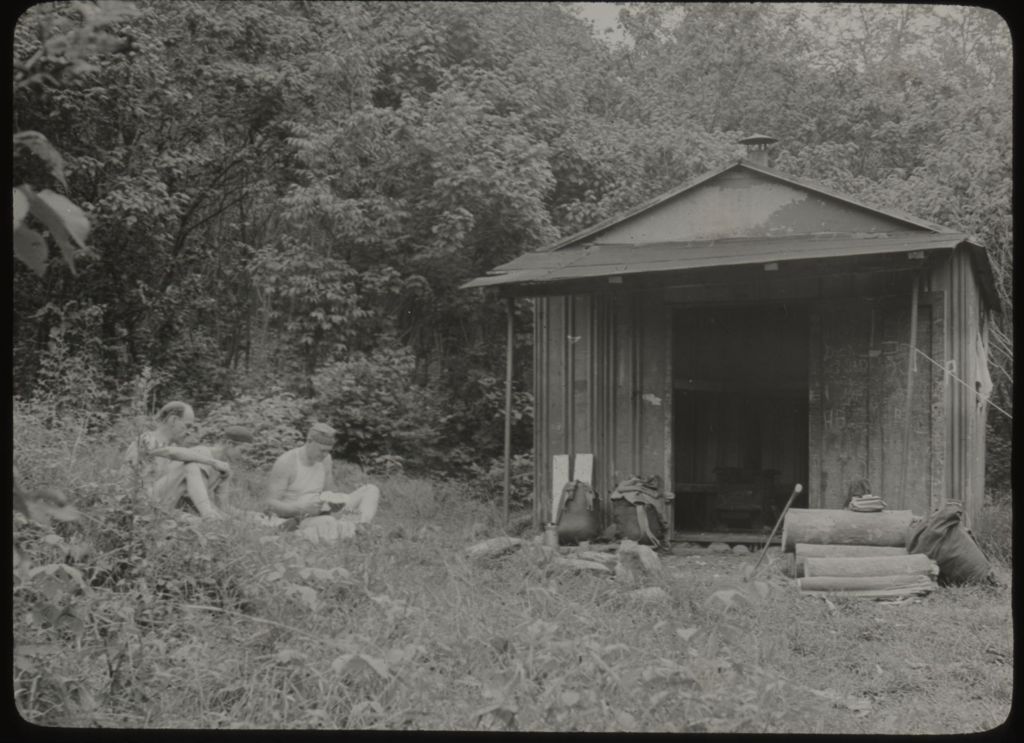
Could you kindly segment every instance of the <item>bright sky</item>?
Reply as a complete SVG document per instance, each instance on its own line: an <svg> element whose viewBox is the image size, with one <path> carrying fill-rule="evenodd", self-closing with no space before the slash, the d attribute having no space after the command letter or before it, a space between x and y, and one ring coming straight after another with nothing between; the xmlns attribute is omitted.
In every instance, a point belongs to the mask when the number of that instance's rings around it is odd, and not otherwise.
<svg viewBox="0 0 1024 743"><path fill-rule="evenodd" d="M607 36L619 42L622 38L621 32L615 31L619 7L613 2L578 2L571 4L579 15L593 22L598 36L604 38L606 29L614 31Z"/></svg>

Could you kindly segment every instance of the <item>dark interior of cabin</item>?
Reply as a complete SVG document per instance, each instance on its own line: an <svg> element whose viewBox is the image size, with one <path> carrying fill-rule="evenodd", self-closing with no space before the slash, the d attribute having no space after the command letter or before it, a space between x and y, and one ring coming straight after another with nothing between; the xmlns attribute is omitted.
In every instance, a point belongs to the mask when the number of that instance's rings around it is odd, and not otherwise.
<svg viewBox="0 0 1024 743"><path fill-rule="evenodd" d="M677 308L673 314L673 400L674 528L680 532L763 532L771 529L797 481L805 485L794 506L807 506L808 436L808 315L805 307L791 303Z"/></svg>

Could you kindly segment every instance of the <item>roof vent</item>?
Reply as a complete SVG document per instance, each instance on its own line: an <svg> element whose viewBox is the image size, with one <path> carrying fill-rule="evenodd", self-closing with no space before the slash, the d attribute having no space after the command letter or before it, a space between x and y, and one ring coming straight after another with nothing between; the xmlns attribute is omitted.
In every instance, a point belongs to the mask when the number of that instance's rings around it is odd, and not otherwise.
<svg viewBox="0 0 1024 743"><path fill-rule="evenodd" d="M768 151L770 146L779 140L763 134L756 134L737 141L746 147L746 159L755 164L764 167L768 167Z"/></svg>

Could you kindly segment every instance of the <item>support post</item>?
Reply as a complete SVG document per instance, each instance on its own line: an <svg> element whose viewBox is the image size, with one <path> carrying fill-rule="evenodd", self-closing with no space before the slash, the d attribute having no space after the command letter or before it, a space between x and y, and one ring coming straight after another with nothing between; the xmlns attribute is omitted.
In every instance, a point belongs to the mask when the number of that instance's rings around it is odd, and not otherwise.
<svg viewBox="0 0 1024 743"><path fill-rule="evenodd" d="M504 482L503 505L504 524L507 528L509 521L509 503L511 483L511 432L512 398L513 359L514 339L514 301L513 297L506 297L507 321L506 374L505 397L504 452Z"/></svg>
<svg viewBox="0 0 1024 743"><path fill-rule="evenodd" d="M906 492L910 455L910 443L912 427L912 409L914 370L916 365L916 351L919 277L915 275L912 287L912 294L910 328L910 340L908 352L907 383L907 394L904 417L903 454L899 496L897 508L903 508L907 502Z"/></svg>

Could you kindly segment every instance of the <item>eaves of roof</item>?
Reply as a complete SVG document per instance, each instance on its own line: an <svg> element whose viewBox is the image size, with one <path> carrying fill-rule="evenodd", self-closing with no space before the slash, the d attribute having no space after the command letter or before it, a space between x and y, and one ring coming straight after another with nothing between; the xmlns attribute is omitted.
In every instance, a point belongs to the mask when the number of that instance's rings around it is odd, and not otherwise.
<svg viewBox="0 0 1024 743"><path fill-rule="evenodd" d="M536 284L581 279L687 270L703 268L916 251L951 250L966 239L964 234L910 231L902 233L870 234L861 235L833 234L762 238L739 238L643 244L588 244L561 251L538 251L525 254L463 285L464 288L518 284Z"/></svg>

